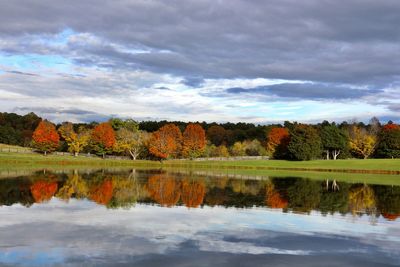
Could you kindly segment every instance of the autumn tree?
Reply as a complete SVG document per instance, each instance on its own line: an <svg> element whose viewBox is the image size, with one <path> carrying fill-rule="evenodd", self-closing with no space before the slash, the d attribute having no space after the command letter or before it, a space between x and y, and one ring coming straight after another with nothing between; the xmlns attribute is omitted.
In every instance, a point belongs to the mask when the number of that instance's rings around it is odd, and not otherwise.
<svg viewBox="0 0 400 267"><path fill-rule="evenodd" d="M285 157L287 153L287 147L290 141L290 136L289 132L287 128L277 127L273 127L268 134L266 147L268 154L274 157L275 158L285 158Z"/></svg>
<svg viewBox="0 0 400 267"><path fill-rule="evenodd" d="M170 158L174 158L178 157L181 151L182 145L182 134L180 130L176 125L172 124L167 124L156 131L152 133L149 142L149 152L156 157L162 159Z"/></svg>
<svg viewBox="0 0 400 267"><path fill-rule="evenodd" d="M148 191L151 198L162 206L170 207L176 205L180 198L181 191L180 190L180 184L177 180L172 177L164 175L153 175L148 179L146 187Z"/></svg>
<svg viewBox="0 0 400 267"><path fill-rule="evenodd" d="M297 124L294 128L291 134L290 142L288 146L288 150L292 159L297 160L309 160L317 158L321 155L321 140L319 135L316 129L311 126L302 124Z"/></svg>
<svg viewBox="0 0 400 267"><path fill-rule="evenodd" d="M330 160L330 154L335 161L339 155L346 147L348 143L348 138L345 132L337 127L336 125L332 125L328 124L330 125L324 125L321 129L320 134L322 143L323 151L324 149L326 156L326 160Z"/></svg>
<svg viewBox="0 0 400 267"><path fill-rule="evenodd" d="M72 123L68 122L66 122L62 124L62 125L58 130L67 143L69 151L75 155L73 156L78 156L79 152L81 152L88 144L91 136L91 132L88 130L82 127L81 126L77 133L75 131Z"/></svg>
<svg viewBox="0 0 400 267"><path fill-rule="evenodd" d="M98 155L102 155L104 159L106 153L107 154L111 152L116 142L115 133L112 127L109 123L101 123L94 128L91 135L91 144L93 149Z"/></svg>
<svg viewBox="0 0 400 267"><path fill-rule="evenodd" d="M195 208L199 206L203 203L203 201L205 194L205 185L203 180L198 180L190 179L186 178L188 179L183 179L182 183L181 198L186 207L191 208Z"/></svg>
<svg viewBox="0 0 400 267"><path fill-rule="evenodd" d="M47 156L47 152L51 152L56 150L58 148L59 144L59 136L54 125L45 119L44 121L41 121L33 133L33 146L37 149L45 153L43 154Z"/></svg>
<svg viewBox="0 0 400 267"><path fill-rule="evenodd" d="M383 126L382 130L379 135L378 138L379 141L377 146L376 153L377 157L386 158L400 158L400 126L396 124L392 123L391 124L387 124Z"/></svg>
<svg viewBox="0 0 400 267"><path fill-rule="evenodd" d="M116 133L116 151L120 152L124 152L129 154L134 161L142 154L145 149L145 147L150 136L147 132L137 130L133 130L126 128L120 128Z"/></svg>
<svg viewBox="0 0 400 267"><path fill-rule="evenodd" d="M365 129L360 127L353 124L349 129L349 145L352 151L356 154L363 157L365 159L367 159L374 152L377 142L377 136L374 135L370 133Z"/></svg>
<svg viewBox="0 0 400 267"><path fill-rule="evenodd" d="M231 155L234 156L245 156L246 154L246 146L244 142L237 141L239 142L235 142L233 146L231 148Z"/></svg>
<svg viewBox="0 0 400 267"><path fill-rule="evenodd" d="M201 156L204 152L204 151L206 144L206 137L205 132L201 125L197 124L188 124L183 134L183 144L182 153L184 157L193 158L195 158Z"/></svg>
<svg viewBox="0 0 400 267"><path fill-rule="evenodd" d="M216 146L219 146L227 143L226 142L227 133L224 127L218 125L214 125L207 129L207 139L211 141L210 142Z"/></svg>
<svg viewBox="0 0 400 267"><path fill-rule="evenodd" d="M225 145L223 145L216 147L213 144L211 147L210 156L213 157L228 157L230 156L229 151Z"/></svg>
<svg viewBox="0 0 400 267"><path fill-rule="evenodd" d="M251 141L249 140L244 142L245 146L245 151L248 156L265 156L267 153L264 147L259 140L255 139Z"/></svg>

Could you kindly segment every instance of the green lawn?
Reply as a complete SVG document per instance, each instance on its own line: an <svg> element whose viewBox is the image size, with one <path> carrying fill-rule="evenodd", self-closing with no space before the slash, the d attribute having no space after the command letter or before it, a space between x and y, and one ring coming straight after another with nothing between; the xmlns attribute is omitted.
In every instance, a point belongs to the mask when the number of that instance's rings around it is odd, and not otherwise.
<svg viewBox="0 0 400 267"><path fill-rule="evenodd" d="M348 159L346 160L335 160L337 161L329 160L297 161L275 160L264 160L232 161L193 161L189 163L194 166L201 166L199 165L214 167L218 166L219 167L248 168L258 169L267 168L271 169L275 168L280 169L322 169L335 171L342 170L371 170L394 171L400 171L400 159ZM184 165L189 164L185 161L181 163ZM179 164L178 162L174 164Z"/></svg>
<svg viewBox="0 0 400 267"><path fill-rule="evenodd" d="M299 162L272 160L242 161L200 161L178 160L171 160L163 162L140 160L136 161L124 160L116 160L96 158L79 157L52 155L45 156L38 154L6 153L0 153L0 171L1 177L8 177L7 173L11 174L21 172L21 175L25 172L42 169L66 170L73 169L92 169L105 168L109 169L124 168L151 168L149 169L162 168L168 170L191 173L195 172L199 172L211 175L218 174L234 175L240 177L254 177L258 178L273 177L302 177L321 180L329 179L330 180L335 179L341 181L393 185L400 185L400 160L393 159L347 160L327 161L319 160L315 161ZM393 172L398 170L399 173L388 174L384 172Z"/></svg>
<svg viewBox="0 0 400 267"><path fill-rule="evenodd" d="M83 165L106 166L137 166L172 167L185 168L189 167L194 168L242 169L265 170L319 171L326 172L360 172L385 173L400 174L400 159L369 159L365 160L359 159L354 159L330 161L325 160L303 161L267 160L222 161L201 161L179 160L169 160L162 163L157 161L141 160L134 161L96 158L52 155L45 156L38 154L30 154L16 153L0 152L0 164L4 166L9 165L21 164L30 165Z"/></svg>

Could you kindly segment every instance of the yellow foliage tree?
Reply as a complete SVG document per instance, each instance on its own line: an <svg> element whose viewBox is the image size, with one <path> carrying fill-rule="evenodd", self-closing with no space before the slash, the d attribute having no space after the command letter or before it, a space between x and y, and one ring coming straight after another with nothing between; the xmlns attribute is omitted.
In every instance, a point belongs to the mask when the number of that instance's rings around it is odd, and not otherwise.
<svg viewBox="0 0 400 267"><path fill-rule="evenodd" d="M75 155L73 156L78 156L79 152L82 151L85 146L87 146L90 139L91 134L89 130L86 130L82 128L78 131L78 133L74 131L73 126L73 124L69 122L66 122L62 124L62 125L59 129L60 134L64 138L68 145L69 151Z"/></svg>
<svg viewBox="0 0 400 267"><path fill-rule="evenodd" d="M361 128L354 125L350 127L350 132L349 137L350 135L349 142L350 148L357 154L361 156L365 159L366 159L374 152L377 142L377 138L374 134L369 134L366 130Z"/></svg>
<svg viewBox="0 0 400 267"><path fill-rule="evenodd" d="M121 152L127 152L131 156L133 160L136 160L137 158L145 149L146 142L150 139L150 135L146 132L142 131L132 131L128 129L124 128L118 130L116 134L117 140L115 150Z"/></svg>

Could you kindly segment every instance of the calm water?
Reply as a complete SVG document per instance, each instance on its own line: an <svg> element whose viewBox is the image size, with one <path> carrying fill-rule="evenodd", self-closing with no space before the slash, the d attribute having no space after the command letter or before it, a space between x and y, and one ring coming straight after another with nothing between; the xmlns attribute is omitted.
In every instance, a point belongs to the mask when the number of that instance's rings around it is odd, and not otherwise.
<svg viewBox="0 0 400 267"><path fill-rule="evenodd" d="M400 266L400 187L311 180L292 177L278 178L251 179L172 172L134 170L136 171L112 172L103 171L91 172L73 171L66 173L38 172L30 175L0 180L0 265L41 266L45 265L80 266L258 266Z"/></svg>

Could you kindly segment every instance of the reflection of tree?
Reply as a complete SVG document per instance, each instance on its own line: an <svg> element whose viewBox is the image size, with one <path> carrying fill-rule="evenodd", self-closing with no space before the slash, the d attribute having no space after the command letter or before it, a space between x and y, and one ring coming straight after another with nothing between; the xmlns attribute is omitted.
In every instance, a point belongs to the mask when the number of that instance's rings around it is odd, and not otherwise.
<svg viewBox="0 0 400 267"><path fill-rule="evenodd" d="M333 214L335 212L339 212L342 214L346 214L348 211L348 203L349 197L348 197L350 185L346 183L340 183L340 189L338 190L334 189L336 188L329 187L327 191L325 188L322 193L319 208L322 214L326 214L329 213Z"/></svg>
<svg viewBox="0 0 400 267"><path fill-rule="evenodd" d="M282 209L286 208L288 204L287 200L283 198L277 190L275 190L274 186L272 183L268 183L266 186L266 200L265 198L266 205L272 208L278 208Z"/></svg>
<svg viewBox="0 0 400 267"><path fill-rule="evenodd" d="M182 201L185 205L186 206L190 208L191 207L195 208L202 204L203 202L204 197L205 193L205 188L204 181L202 180L184 179L182 182L182 190L181 195Z"/></svg>
<svg viewBox="0 0 400 267"><path fill-rule="evenodd" d="M19 177L21 178L15 179L0 179L0 205L12 205L15 203L20 203L21 205L28 206L32 205L34 203L34 199L32 197L30 190L31 183L28 179Z"/></svg>
<svg viewBox="0 0 400 267"><path fill-rule="evenodd" d="M357 186L350 189L349 196L349 207L353 214L358 213L370 213L375 211L376 204L374 192L368 185L360 185L362 186Z"/></svg>
<svg viewBox="0 0 400 267"><path fill-rule="evenodd" d="M390 221L393 221L400 217L400 214L399 214L383 213L382 216L386 219Z"/></svg>
<svg viewBox="0 0 400 267"><path fill-rule="evenodd" d="M56 192L58 188L57 182L51 182L40 180L32 184L30 188L32 195L36 203L44 202L49 200L53 197Z"/></svg>
<svg viewBox="0 0 400 267"><path fill-rule="evenodd" d="M74 173L69 175L63 186L58 192L56 196L62 199L67 201L72 197L78 198L83 198L87 197L88 191L87 184L77 172L78 171L74 171Z"/></svg>
<svg viewBox="0 0 400 267"><path fill-rule="evenodd" d="M134 205L143 194L142 193L143 190L136 177L132 174L127 177L123 177L113 176L112 180L113 188L113 196L111 201L110 201L108 206L112 208L117 208L119 207L128 208Z"/></svg>
<svg viewBox="0 0 400 267"><path fill-rule="evenodd" d="M111 179L107 179L105 180L98 184L99 183L92 184L89 190L89 198L99 204L106 205L109 203L113 195L113 182Z"/></svg>
<svg viewBox="0 0 400 267"><path fill-rule="evenodd" d="M147 184L147 189L151 198L158 203L163 206L170 207L174 205L179 201L180 195L180 188L179 182L172 177L164 175L154 175L149 178Z"/></svg>
<svg viewBox="0 0 400 267"><path fill-rule="evenodd" d="M320 182L312 181L308 179L298 179L293 185L288 188L289 207L297 211L308 212L312 210L317 208L320 202L321 194L321 186Z"/></svg>
<svg viewBox="0 0 400 267"><path fill-rule="evenodd" d="M386 219L391 220L396 220L400 215L400 186L385 186L374 186L375 196L376 196L377 206L379 210Z"/></svg>

